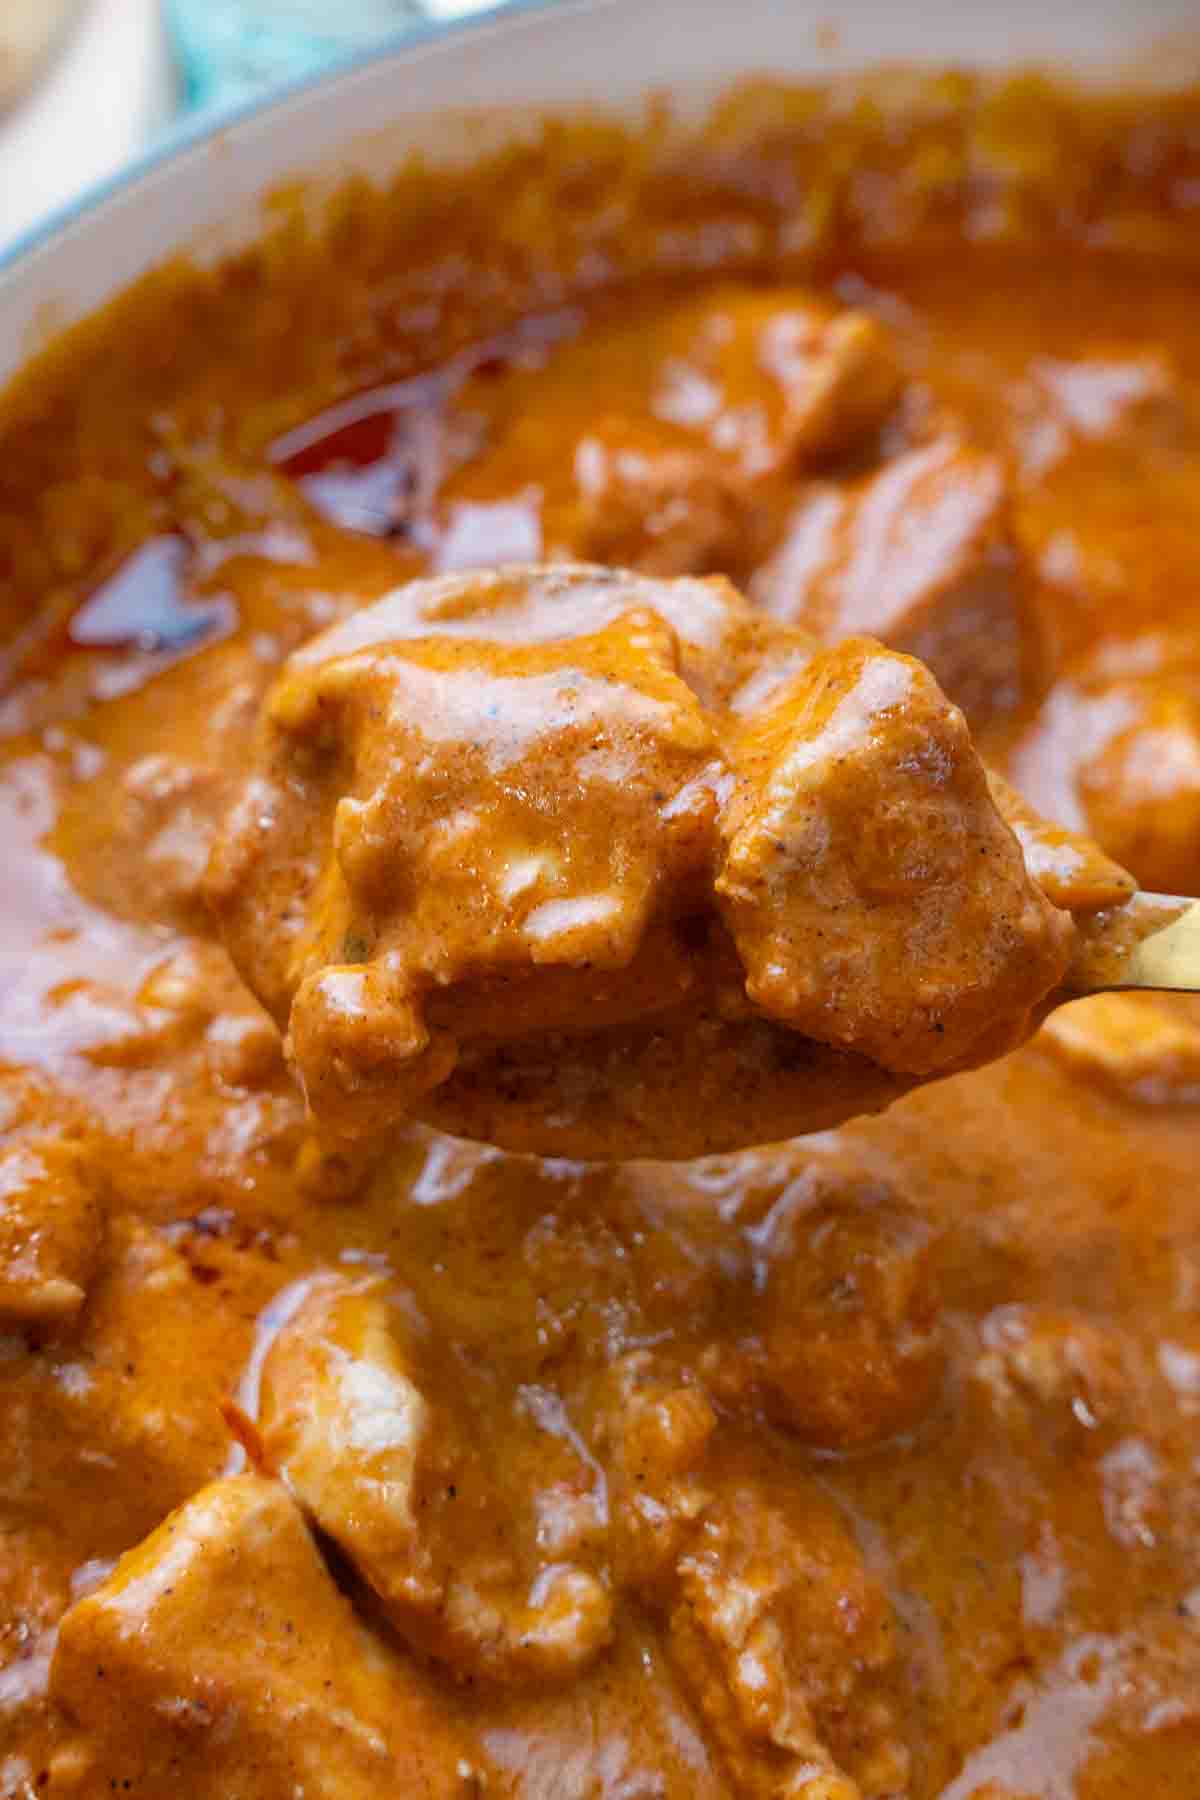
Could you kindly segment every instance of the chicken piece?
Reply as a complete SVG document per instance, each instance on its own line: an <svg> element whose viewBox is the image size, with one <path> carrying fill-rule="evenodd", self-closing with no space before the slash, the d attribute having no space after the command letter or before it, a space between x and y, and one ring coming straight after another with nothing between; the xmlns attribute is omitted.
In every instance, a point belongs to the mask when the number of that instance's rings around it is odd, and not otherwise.
<svg viewBox="0 0 1200 1800"><path fill-rule="evenodd" d="M1196 440L1195 407L1192 393L1168 358L1159 349L1132 356L1122 348L1109 355L1097 354L1071 361L1043 356L1032 359L1027 378L1013 387L1011 398L1024 473L1035 480L1043 478L1071 452L1092 444L1135 459L1188 446Z"/></svg>
<svg viewBox="0 0 1200 1800"><path fill-rule="evenodd" d="M1089 829L1112 854L1128 864L1147 885L1165 892L1189 894L1200 891L1200 669L1155 675L1141 682L1117 683L1107 690L1107 699L1132 716L1078 772L1077 789Z"/></svg>
<svg viewBox="0 0 1200 1800"><path fill-rule="evenodd" d="M721 1430L704 1390L656 1365L648 1352L629 1355L611 1372L597 1407L596 1429L609 1472L617 1574L663 1622L668 1654L702 1717L737 1793L759 1800L880 1800L906 1791L910 1757L897 1728L899 1669L894 1621L887 1597L833 1506L812 1485L779 1483L777 1464L767 1480L753 1450Z"/></svg>
<svg viewBox="0 0 1200 1800"><path fill-rule="evenodd" d="M202 1280L187 1257L161 1234L114 1210L106 1231L102 1267L91 1281L86 1302L71 1330L37 1327L38 1350L24 1359L23 1379L0 1383L0 1429L6 1448L0 1495L6 1516L37 1521L53 1533L63 1563L116 1555L154 1528L163 1517L221 1472L230 1447L219 1407L248 1347L250 1322L226 1299L205 1256ZM278 1269L265 1262L252 1274L256 1258L248 1251L241 1259L245 1282L278 1280ZM85 1494L86 1504L61 1498Z"/></svg>
<svg viewBox="0 0 1200 1800"><path fill-rule="evenodd" d="M1094 1457L1121 1435L1139 1411L1132 1349L1123 1336L1072 1310L1014 1303L995 1308L982 1323L982 1350L971 1373L974 1391L1007 1429L1033 1439L1052 1455L1080 1451Z"/></svg>
<svg viewBox="0 0 1200 1800"><path fill-rule="evenodd" d="M944 1365L944 1348L932 1254L934 1234L919 1214L883 1201L872 1214L823 1209L788 1232L786 1246L773 1242L758 1311L762 1350L762 1382L768 1409L783 1425L817 1447L838 1450L874 1445L913 1427L935 1400Z"/></svg>
<svg viewBox="0 0 1200 1800"><path fill-rule="evenodd" d="M1033 1009L1066 972L1072 924L1030 883L1017 842L997 813L961 713L948 704L927 670L913 659L881 655L870 640L852 639L811 663L733 739L731 756L742 783L721 817L728 850L715 888L747 976L746 993L766 1014L822 1042L863 1052L885 1068L922 1075L953 1066L989 1036L997 1052L1028 1032Z"/></svg>
<svg viewBox="0 0 1200 1800"><path fill-rule="evenodd" d="M987 778L994 802L1019 843L1027 871L1044 894L1054 904L1081 919L1122 906L1132 898L1137 886L1132 876L1091 841L1041 816L1005 779L989 769Z"/></svg>
<svg viewBox="0 0 1200 1800"><path fill-rule="evenodd" d="M986 1411L977 1424L999 1447L1005 1435L1018 1446L1025 1467L1043 1465L1060 1484L1069 1469L1067 1490L1125 1551L1147 1551L1171 1535L1173 1488L1164 1478L1162 1427L1170 1407L1164 1396L1164 1376L1169 1380L1170 1361L1154 1364L1130 1331L1070 1308L1039 1304L1010 1304L996 1308L982 1321L982 1347L968 1381L967 1396Z"/></svg>
<svg viewBox="0 0 1200 1800"><path fill-rule="evenodd" d="M1110 855L1120 859L1152 890L1186 895L1200 892L1200 640L1192 630L1148 633L1108 645L1074 665L1070 679L1061 682L1012 759L1013 772L1037 804L1070 824L1091 832Z"/></svg>
<svg viewBox="0 0 1200 1800"><path fill-rule="evenodd" d="M815 1491L771 1505L754 1486L734 1487L709 1509L678 1565L678 1597L669 1614L668 1639L672 1659L711 1732L739 1794L756 1800L887 1800L907 1789L911 1762L887 1688L896 1675L895 1621L886 1595L834 1511Z"/></svg>
<svg viewBox="0 0 1200 1800"><path fill-rule="evenodd" d="M1147 1105L1194 1104L1200 1100L1200 1021L1147 994L1098 994L1057 1012L1046 1023L1036 1043L1071 1069L1128 1100Z"/></svg>
<svg viewBox="0 0 1200 1800"><path fill-rule="evenodd" d="M67 1327L78 1317L100 1263L104 1237L104 1214L88 1164L77 1145L57 1137L17 1137L0 1149L0 1324L44 1328Z"/></svg>
<svg viewBox="0 0 1200 1800"><path fill-rule="evenodd" d="M659 353L651 399L655 415L696 433L750 476L810 466L857 448L880 428L898 401L903 376L887 328L867 313L839 310L824 299L799 291L743 288L729 285L670 314L654 347Z"/></svg>
<svg viewBox="0 0 1200 1800"><path fill-rule="evenodd" d="M722 580L659 582L613 571L545 567L413 583L314 640L287 663L264 708L252 771L218 839L208 893L234 963L283 1028L315 1121L336 1140L364 1143L413 1112L450 1131L550 1153L682 1155L819 1128L886 1103L919 1078L970 1064L1017 1040L1066 967L1073 935L1067 909L1096 910L1097 875L1075 888L1062 845L1054 862L1056 908L1026 876L1017 844L997 813L962 719L921 666L864 639L830 652L755 613Z"/></svg>
<svg viewBox="0 0 1200 1800"><path fill-rule="evenodd" d="M361 1626L324 1566L299 1512L282 1486L254 1475L214 1482L121 1560L112 1576L65 1614L51 1669L51 1693L79 1734L58 1756L50 1791L90 1800L129 1790L147 1800L210 1800L219 1793L247 1800L366 1800L390 1792L424 1800L475 1795L483 1778L420 1678Z"/></svg>
<svg viewBox="0 0 1200 1800"><path fill-rule="evenodd" d="M938 1394L946 1359L936 1264L937 1234L928 1221L878 1180L838 1179L812 1173L790 1184L754 1235L753 1298L749 1330L740 1333L736 1345L717 1344L701 1359L705 1377L724 1404L759 1404L776 1422L816 1448L836 1451L873 1446L912 1428L928 1411Z"/></svg>
<svg viewBox="0 0 1200 1800"><path fill-rule="evenodd" d="M442 570L543 557L607 562L665 576L745 564L747 539L762 536L770 483L840 455L877 433L898 400L902 376L886 328L866 314L839 310L807 292L761 290L730 284L668 310L652 324L641 318L592 331L580 342L559 347L539 375L520 368L511 378L490 373L467 383L457 401L461 416L482 418L487 448L446 481L436 563Z"/></svg>
<svg viewBox="0 0 1200 1800"><path fill-rule="evenodd" d="M256 1448L268 1467L278 1472L307 1512L363 1574L402 1633L461 1681L533 1686L573 1678L606 1648L611 1638L612 1602L604 1582L585 1564L598 1521L591 1493L593 1473L575 1453L538 1428L535 1402L523 1434L536 1446L530 1481L544 1503L538 1524L519 1462L520 1426L506 1438L503 1453L485 1454L486 1432L448 1398L430 1401L415 1378L414 1327L376 1282L357 1286L334 1278L316 1285L272 1346L263 1370ZM526 1521L518 1519L513 1488L525 1502Z"/></svg>
<svg viewBox="0 0 1200 1800"><path fill-rule="evenodd" d="M614 1558L621 1583L648 1598L653 1597L660 1610L670 1603L678 1563L713 1496L705 1477L706 1464L717 1432L718 1416L706 1388L656 1364L649 1351L628 1353L605 1377L595 1413L594 1431L607 1472L612 1513Z"/></svg>
<svg viewBox="0 0 1200 1800"><path fill-rule="evenodd" d="M280 1475L322 1529L351 1553L373 1587L383 1594L418 1610L435 1606L439 1595L429 1553L420 1541L417 1488L421 1459L432 1460L430 1408L406 1369L385 1300L333 1277L315 1284L270 1349L262 1371L257 1429L250 1442L269 1468Z"/></svg>
<svg viewBox="0 0 1200 1800"><path fill-rule="evenodd" d="M567 644L515 646L441 638L391 644L385 607L375 645L340 655L338 636L293 660L273 692L266 713L265 773L253 781L232 827L220 904L240 968L270 1008L290 1022L292 1053L314 1113L336 1129L372 1128L383 1112L400 1113L453 1069L459 1035L501 1035L515 1018L525 1032L570 1023L584 1011L597 1023L660 1010L685 992L689 976L672 941L649 930L663 903L702 903L717 806L718 746L711 721L677 670L678 645L663 619L638 606L636 585L626 613ZM316 865L327 836L333 856Z"/></svg>
<svg viewBox="0 0 1200 1800"><path fill-rule="evenodd" d="M707 448L695 445L678 427L650 418L641 420L605 413L591 420L568 422L576 441L559 445L567 420L530 411L514 419L493 454L449 484L434 564L442 572L535 559L583 559L634 568L651 575L674 576L707 571L727 561L745 526L731 484ZM519 486L521 469L530 470L530 480ZM548 469L558 470L557 479L547 479Z"/></svg>
<svg viewBox="0 0 1200 1800"><path fill-rule="evenodd" d="M828 644L863 631L926 662L950 698L964 710L974 730L1019 704L1036 658L1036 621L1025 597L1011 522L1007 479L1001 462L946 439L898 455L869 477L849 487L823 486L799 505L777 551L751 584L751 596L781 620L810 629Z"/></svg>

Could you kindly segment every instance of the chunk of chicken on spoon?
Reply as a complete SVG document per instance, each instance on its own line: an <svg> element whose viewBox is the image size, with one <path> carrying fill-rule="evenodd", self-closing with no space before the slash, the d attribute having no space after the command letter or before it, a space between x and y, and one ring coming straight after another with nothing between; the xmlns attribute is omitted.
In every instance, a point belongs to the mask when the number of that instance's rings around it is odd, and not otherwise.
<svg viewBox="0 0 1200 1800"><path fill-rule="evenodd" d="M860 637L828 649L754 611L725 580L653 580L597 567L560 565L468 574L409 584L313 640L287 662L262 708L252 769L225 822L209 870L209 898L238 970L280 1022L317 1126L334 1141L366 1144L408 1117L516 1150L587 1157L691 1156L802 1134L884 1106L920 1082L978 1065L1021 1042L1059 1000L1131 979L1168 986L1188 903L1135 894L1135 882L1092 844L1043 823L978 759L962 716L921 663Z"/></svg>

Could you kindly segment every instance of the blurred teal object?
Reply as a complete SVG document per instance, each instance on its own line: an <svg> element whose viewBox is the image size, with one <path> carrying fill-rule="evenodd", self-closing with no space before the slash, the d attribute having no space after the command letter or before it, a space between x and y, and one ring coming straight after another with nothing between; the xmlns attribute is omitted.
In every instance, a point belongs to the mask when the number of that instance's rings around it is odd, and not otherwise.
<svg viewBox="0 0 1200 1800"><path fill-rule="evenodd" d="M166 13L183 79L185 102L192 107L220 106L240 100L269 86L309 72L404 25L427 17L419 0L166 0Z"/></svg>

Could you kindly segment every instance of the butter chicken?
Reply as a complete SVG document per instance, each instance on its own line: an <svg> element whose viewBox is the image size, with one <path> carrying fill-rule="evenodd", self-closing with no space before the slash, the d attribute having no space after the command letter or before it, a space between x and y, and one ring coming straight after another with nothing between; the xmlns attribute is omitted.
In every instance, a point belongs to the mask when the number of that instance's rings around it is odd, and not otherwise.
<svg viewBox="0 0 1200 1800"><path fill-rule="evenodd" d="M1043 84L897 75L847 91L742 90L697 131L569 118L468 171L406 170L388 193L350 186L318 221L296 213L222 266L172 265L46 351L0 400L0 814L0 1409L0 1797L167 1800L1115 1800L1200 1797L1200 1019L1192 1001L1112 993L1053 1010L1089 930L1145 888L1200 893L1199 354L1200 96L1068 96Z"/></svg>

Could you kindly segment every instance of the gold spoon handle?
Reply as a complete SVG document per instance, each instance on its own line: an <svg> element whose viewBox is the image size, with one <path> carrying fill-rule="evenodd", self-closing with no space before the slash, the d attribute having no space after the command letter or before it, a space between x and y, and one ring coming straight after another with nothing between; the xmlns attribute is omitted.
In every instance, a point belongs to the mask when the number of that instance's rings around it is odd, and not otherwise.
<svg viewBox="0 0 1200 1800"><path fill-rule="evenodd" d="M1135 989L1200 992L1200 900L1140 892L1126 904L1079 922L1080 935L1076 953L1063 985L1068 994L1079 995L1113 989Z"/></svg>

